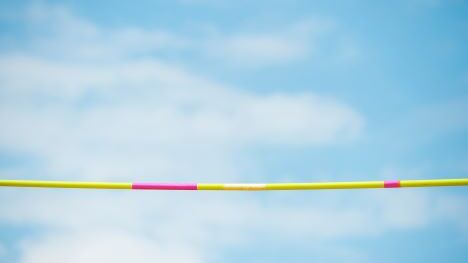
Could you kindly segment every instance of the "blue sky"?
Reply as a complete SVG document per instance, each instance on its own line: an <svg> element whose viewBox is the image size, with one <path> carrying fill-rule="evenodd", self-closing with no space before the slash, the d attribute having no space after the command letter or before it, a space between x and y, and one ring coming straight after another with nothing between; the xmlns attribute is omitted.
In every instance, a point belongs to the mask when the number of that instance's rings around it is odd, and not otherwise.
<svg viewBox="0 0 468 263"><path fill-rule="evenodd" d="M186 0L182 1L142 1L138 3L97 1L1 1L0 17L0 178L15 179L199 182L282 182L443 178L462 178L468 173L467 131L468 65L468 4L463 1L414 0L385 2L365 1L240 1ZM26 189L0 189L0 262L233 262L301 262L313 260L324 262L466 262L468 258L468 192L463 188L437 188L351 191L227 193L133 192Z"/></svg>

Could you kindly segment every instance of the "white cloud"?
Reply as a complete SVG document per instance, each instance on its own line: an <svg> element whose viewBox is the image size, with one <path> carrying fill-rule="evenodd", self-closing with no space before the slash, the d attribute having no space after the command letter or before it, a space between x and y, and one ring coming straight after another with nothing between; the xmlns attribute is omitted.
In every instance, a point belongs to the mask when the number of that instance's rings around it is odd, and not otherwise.
<svg viewBox="0 0 468 263"><path fill-rule="evenodd" d="M33 4L23 16L35 37L34 44L29 47L46 54L51 57L85 60L100 60L111 61L124 57L142 56L150 54L155 55L173 52L174 50L188 52L192 55L211 58L215 63L246 67L260 67L285 64L295 61L303 61L311 57L324 45L327 37L336 37L333 22L324 18L307 19L280 26L275 30L240 30L227 34L215 28L208 30L197 29L189 33L173 33L160 29L147 29L135 27L116 28L102 28L73 14L66 7ZM352 60L357 56L356 47L348 44L333 51L340 61L345 60Z"/></svg>
<svg viewBox="0 0 468 263"><path fill-rule="evenodd" d="M190 41L183 38L159 29L154 29L150 30L134 27L129 27L114 29L107 29L101 28L92 23L77 16L72 13L66 8L62 6L55 6L39 4L32 4L23 15L23 16L34 37L34 43L30 47L33 51L38 51L51 57L62 58L69 58L83 60L101 60L110 61L124 57L146 54L163 50L183 48L190 44Z"/></svg>
<svg viewBox="0 0 468 263"><path fill-rule="evenodd" d="M156 259L180 262L205 262L212 254L208 251L220 251L224 248L271 238L294 242L305 240L312 246L321 246L326 249L328 243L335 248L334 241L346 238L382 235L390 231L405 230L423 227L438 220L455 222L459 226L465 225L460 220L466 212L466 201L455 196L431 195L420 189L372 190L361 192L344 191L331 194L324 192L305 193L300 195L289 193L260 193L267 196L260 198L256 193L235 193L227 194L192 192L106 192L87 190L82 191L72 190L60 191L32 190L27 194L19 194L22 189L11 189L11 193L3 192L1 198L15 201L0 203L0 221L42 227L42 233L27 238L22 247L23 263L36 258L37 262L55 260L68 262L70 256L89 262L100 262L100 257L127 259L131 257L143 262L152 250ZM345 251L350 248L344 247L336 252Z"/></svg>
<svg viewBox="0 0 468 263"><path fill-rule="evenodd" d="M37 240L31 240L23 245L23 253L21 258L21 262L26 263L54 263L67 262L71 263L92 262L174 262L184 262L189 263L204 262L198 253L189 247L185 247L179 243L175 246L164 242L158 242L145 236L119 232L115 230L111 232L83 232L64 235L59 234L43 237Z"/></svg>
<svg viewBox="0 0 468 263"><path fill-rule="evenodd" d="M362 117L350 107L333 99L309 94L278 94L261 95L233 88L197 75L173 65L157 60L127 59L111 63L100 63L69 60L59 61L26 54L10 56L6 55L0 57L0 80L2 99L0 119L9 125L0 131L0 144L7 148L43 157L50 167L50 173L62 176L73 173L82 174L85 178L128 177L136 172L143 177L160 174L172 177L183 174L205 174L206 178L210 177L209 169L215 169L212 174L233 174L222 169L230 166L226 161L233 150L261 144L310 146L353 141L359 134L364 122ZM213 164L211 157L219 160L221 171ZM183 169L179 164L183 160L192 170ZM193 157L200 153L205 156L198 158ZM80 103L92 103L81 107ZM174 152L177 156L174 164Z"/></svg>
<svg viewBox="0 0 468 263"><path fill-rule="evenodd" d="M215 41L210 44L209 52L211 52L220 57L231 60L242 65L247 64L247 65L261 63L259 64L279 63L290 60L299 58L306 55L307 49L306 45L300 41L288 39L283 37L266 35L240 35Z"/></svg>
<svg viewBox="0 0 468 263"><path fill-rule="evenodd" d="M282 64L297 60L304 60L315 52L322 36L331 29L331 22L323 20L306 20L292 25L285 30L280 30L273 33L255 32L243 32L230 35L225 35L219 34L212 37L206 42L206 51L209 55L226 60L232 64L240 66L264 66L269 65Z"/></svg>

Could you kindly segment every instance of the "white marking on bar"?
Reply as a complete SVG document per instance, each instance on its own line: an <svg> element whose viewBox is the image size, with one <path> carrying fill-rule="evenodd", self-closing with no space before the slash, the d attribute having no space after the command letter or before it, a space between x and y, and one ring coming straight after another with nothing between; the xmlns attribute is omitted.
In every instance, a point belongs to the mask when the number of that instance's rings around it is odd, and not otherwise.
<svg viewBox="0 0 468 263"><path fill-rule="evenodd" d="M266 184L224 184L224 189L227 190L265 190L266 188Z"/></svg>

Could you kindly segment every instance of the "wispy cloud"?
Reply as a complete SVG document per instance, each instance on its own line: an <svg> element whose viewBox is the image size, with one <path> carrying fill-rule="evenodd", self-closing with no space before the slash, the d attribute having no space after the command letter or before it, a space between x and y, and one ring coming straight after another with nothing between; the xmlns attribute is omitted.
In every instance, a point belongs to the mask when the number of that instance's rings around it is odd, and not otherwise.
<svg viewBox="0 0 468 263"><path fill-rule="evenodd" d="M353 140L359 134L363 124L363 118L350 107L334 100L309 94L283 94L257 95L231 88L158 61L136 61L97 65L39 59L32 57L2 57L0 61L3 100L1 115L2 121L10 124L1 131L1 143L4 147L48 157L47 160L58 165L67 156L63 149L71 149L70 161L91 158L102 164L107 162L98 159L96 154L116 158L114 147L119 147L125 160L128 151L142 151L144 155L134 160L141 163L149 152L155 152L152 157L154 164L145 167L164 167L163 163L156 164L157 154L169 149L198 148L202 145L207 149L229 149L259 144L296 145L320 145ZM109 170L103 174L116 174ZM105 152L96 151L96 146ZM71 167L67 161L65 167Z"/></svg>
<svg viewBox="0 0 468 263"><path fill-rule="evenodd" d="M137 235L114 230L107 232L89 232L83 233L78 232L65 235L58 234L40 238L37 240L27 242L23 244L24 252L21 259L23 263L52 263L67 262L71 263L88 262L101 262L105 261L120 262L130 262L134 261L143 262L184 262L189 263L204 262L199 254L190 247L184 247L182 243L173 244L169 244L165 241L161 242L143 235Z"/></svg>
<svg viewBox="0 0 468 263"><path fill-rule="evenodd" d="M67 7L56 5L32 4L23 12L18 15L17 19L24 21L27 27L30 29L33 42L28 46L32 51L41 53L48 56L62 59L99 60L104 60L109 61L123 57L143 55L169 49L176 50L193 46L192 40L183 37L160 29L148 29L136 27L110 28L103 28L72 13Z"/></svg>
<svg viewBox="0 0 468 263"><path fill-rule="evenodd" d="M208 41L206 47L206 52L210 55L226 61L229 63L243 67L248 66L263 66L283 64L287 64L291 62L305 60L312 56L320 44L323 36L330 32L332 26L331 22L323 20L305 20L300 22L295 23L284 29L276 30L272 32L241 32L230 35L218 35L214 34Z"/></svg>
<svg viewBox="0 0 468 263"><path fill-rule="evenodd" d="M306 240L310 245L317 244L330 244L335 248L334 241L352 237L371 237L395 230L418 229L423 228L435 220L456 220L461 217L459 208L467 201L455 196L431 195L420 190L409 190L392 193L388 192L356 193L346 192L334 193L334 198L316 198L327 193L315 193L315 200L308 199L307 205L302 204L305 196L287 197L269 196L267 205L253 194L247 197L236 194L213 198L212 193L203 194L195 193L160 193L156 199L153 193L135 193L75 192L62 192L48 193L40 190L26 195L16 195L16 200L1 204L2 213L0 219L4 222L46 227L39 235L29 237L23 242L22 251L23 262L48 262L75 261L69 256L77 254L76 259L95 261L100 258L123 260L131 258L145 263L151 250L154 259L167 260L177 262L206 262L209 258L209 252L252 240L252 236L285 240ZM2 197L9 198L3 192Z"/></svg>
<svg viewBox="0 0 468 263"><path fill-rule="evenodd" d="M134 27L117 28L102 28L73 14L66 8L62 6L47 6L40 4L34 4L21 16L25 19L35 35L34 42L31 48L45 52L50 56L73 58L78 59L102 59L111 60L117 57L123 57L153 54L159 54L176 50L188 52L214 61L218 64L222 64L239 67L260 67L280 65L284 65L297 61L304 61L314 56L317 50L327 43L323 40L333 33L333 22L325 19L310 19L292 23L281 28L273 30L253 31L246 29L228 33L221 33L215 26L208 30L202 30L189 34L171 32L160 29L146 29ZM347 46L346 50L340 49L335 51L336 55L348 59L356 54Z"/></svg>
<svg viewBox="0 0 468 263"><path fill-rule="evenodd" d="M136 172L143 177L158 174L173 178L178 175L185 179L189 174L210 176L209 170L214 169L213 174L234 174L224 168L233 166L228 160L237 150L261 144L314 146L353 141L359 135L364 123L363 117L348 105L333 99L308 93L295 93L255 94L194 73L179 65L155 58L126 55L145 46L150 46L152 34L135 28L142 36L135 39L134 45L128 45L126 41L115 41L115 31L120 35L128 31L117 29L103 29L83 19L79 19L63 8L47 8L38 6L31 9L28 17L35 21L39 19L46 34L31 35L30 41L34 47L42 45L44 39L58 44L67 50L35 48L0 55L0 79L2 99L1 121L10 124L1 130L0 143L6 148L43 157L47 164L45 168L49 174L81 174L87 178L103 178L111 175L125 178ZM112 59L107 53L88 51L101 49L108 52L107 46L114 46ZM195 158L196 152L202 153L203 157ZM182 168L191 163L192 169Z"/></svg>

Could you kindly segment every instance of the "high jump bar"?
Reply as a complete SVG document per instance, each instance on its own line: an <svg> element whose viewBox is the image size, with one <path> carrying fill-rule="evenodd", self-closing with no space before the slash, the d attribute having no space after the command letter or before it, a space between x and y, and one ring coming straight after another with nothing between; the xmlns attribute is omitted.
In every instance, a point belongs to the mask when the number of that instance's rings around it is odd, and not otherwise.
<svg viewBox="0 0 468 263"><path fill-rule="evenodd" d="M381 188L397 188L420 187L468 186L468 178L458 178L456 179L439 179L417 180L402 180L368 181L327 182L293 183L227 183L223 184L211 183L163 183L141 182L101 182L79 181L57 181L35 180L0 180L0 187L26 187L49 188L67 188L90 189L152 190L216 190L220 191L227 190L250 191L287 190L311 190L334 189L358 189Z"/></svg>

